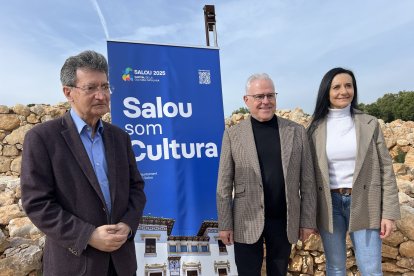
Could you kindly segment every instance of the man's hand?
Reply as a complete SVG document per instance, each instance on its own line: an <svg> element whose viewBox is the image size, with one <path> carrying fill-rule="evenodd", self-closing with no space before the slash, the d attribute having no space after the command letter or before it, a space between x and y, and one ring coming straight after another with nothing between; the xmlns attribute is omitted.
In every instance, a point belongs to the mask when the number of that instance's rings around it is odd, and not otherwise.
<svg viewBox="0 0 414 276"><path fill-rule="evenodd" d="M395 229L395 221L388 219L382 219L381 221L380 238L383 239L384 239L391 235L391 234Z"/></svg>
<svg viewBox="0 0 414 276"><path fill-rule="evenodd" d="M232 245L234 243L233 236L233 231L231 230L226 230L222 231L219 231L219 236L222 242L226 245Z"/></svg>
<svg viewBox="0 0 414 276"><path fill-rule="evenodd" d="M126 242L129 232L129 227L123 223L119 223L115 225L103 225L95 229L90 238L88 244L93 247L101 251L108 252L112 252L118 249Z"/></svg>
<svg viewBox="0 0 414 276"><path fill-rule="evenodd" d="M303 242L304 242L308 239L311 234L315 234L318 232L314 229L310 228L300 228L300 230L299 239Z"/></svg>
<svg viewBox="0 0 414 276"><path fill-rule="evenodd" d="M129 235L131 231L130 227L126 224L122 222L117 223L119 224L113 225L116 227L107 232L113 234L127 234L127 236Z"/></svg>

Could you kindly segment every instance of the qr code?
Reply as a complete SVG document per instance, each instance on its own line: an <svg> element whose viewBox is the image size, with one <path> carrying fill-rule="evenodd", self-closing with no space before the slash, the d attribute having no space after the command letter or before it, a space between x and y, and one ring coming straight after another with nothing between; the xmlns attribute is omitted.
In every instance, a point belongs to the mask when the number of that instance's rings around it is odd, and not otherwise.
<svg viewBox="0 0 414 276"><path fill-rule="evenodd" d="M198 70L199 80L199 84L211 84L211 79L210 70Z"/></svg>

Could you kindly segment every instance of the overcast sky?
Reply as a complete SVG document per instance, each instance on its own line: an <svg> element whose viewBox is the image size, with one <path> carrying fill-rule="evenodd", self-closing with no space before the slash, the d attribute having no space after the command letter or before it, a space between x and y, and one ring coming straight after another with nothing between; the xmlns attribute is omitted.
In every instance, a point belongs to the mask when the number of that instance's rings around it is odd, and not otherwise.
<svg viewBox="0 0 414 276"><path fill-rule="evenodd" d="M143 1L91 0L44 0L30 1L15 0L1 2L0 14L0 104L12 106L18 103L42 103L55 104L64 100L59 79L59 71L66 57L90 49L106 54L106 40L130 40L155 43L205 46L203 6L207 4L215 4L218 36L220 51L224 112L227 117L234 109L244 106L242 99L246 77L257 72L267 72L275 81L278 98L278 109L291 109L299 107L312 114L320 79L330 68L341 66L353 70L357 79L360 102L371 103L386 93L396 93L402 90L414 90L414 0L350 0L346 1L310 0L273 0L251 1L244 0L198 1L147 0Z"/></svg>

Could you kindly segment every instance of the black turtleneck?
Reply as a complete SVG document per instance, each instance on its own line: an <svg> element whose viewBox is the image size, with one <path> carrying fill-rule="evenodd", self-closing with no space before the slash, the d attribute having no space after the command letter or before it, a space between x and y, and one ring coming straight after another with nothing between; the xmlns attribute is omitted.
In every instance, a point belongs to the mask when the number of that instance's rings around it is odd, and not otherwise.
<svg viewBox="0 0 414 276"><path fill-rule="evenodd" d="M270 121L261 122L251 117L252 126L259 160L263 185L265 205L265 218L271 218L286 219L286 209L285 186L284 179L281 156L281 148L279 131L277 118L275 115Z"/></svg>

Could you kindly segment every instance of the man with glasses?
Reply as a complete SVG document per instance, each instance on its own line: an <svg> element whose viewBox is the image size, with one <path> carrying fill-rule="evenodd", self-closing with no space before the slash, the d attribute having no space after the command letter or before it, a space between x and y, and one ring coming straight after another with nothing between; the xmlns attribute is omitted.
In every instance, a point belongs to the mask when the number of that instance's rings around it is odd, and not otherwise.
<svg viewBox="0 0 414 276"><path fill-rule="evenodd" d="M43 259L43 275L134 275L137 268L134 243L134 238L145 204L144 183L137 168L129 136L125 131L101 120L102 115L109 111L110 92L108 80L108 66L104 55L91 51L85 51L66 60L61 70L61 81L64 94L71 106L71 110L61 118L40 124L26 134L24 143L21 178L22 196L22 204L29 218L46 236Z"/></svg>
<svg viewBox="0 0 414 276"><path fill-rule="evenodd" d="M228 246L234 243L235 259L239 276L260 276L263 257L263 243L266 243L266 265L267 275L286 275L291 247L299 239L306 240L316 227L316 198L314 174L308 141L304 127L289 120L275 116L277 94L272 80L267 74L253 74L247 81L244 101L252 116L237 125L225 130L223 137L217 188L217 200L219 231L220 240Z"/></svg>

